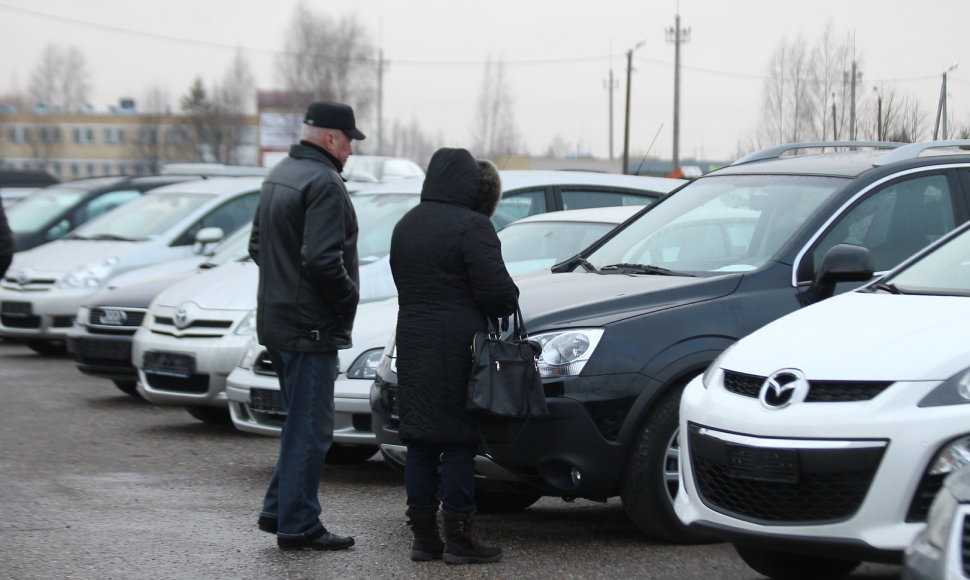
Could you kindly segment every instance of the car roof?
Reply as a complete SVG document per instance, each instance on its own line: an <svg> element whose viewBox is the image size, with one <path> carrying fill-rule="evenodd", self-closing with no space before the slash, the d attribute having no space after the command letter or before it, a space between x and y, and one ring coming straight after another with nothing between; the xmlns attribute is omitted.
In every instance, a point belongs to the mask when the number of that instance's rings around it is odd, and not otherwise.
<svg viewBox="0 0 970 580"><path fill-rule="evenodd" d="M531 187L555 185L563 186L576 185L599 185L651 191L662 193L671 191L686 182L685 180L655 177L579 171L535 170L499 170L503 191L508 191ZM382 193L408 193L415 194L420 193L424 178L418 177L398 180L362 188L352 195Z"/></svg>
<svg viewBox="0 0 970 580"><path fill-rule="evenodd" d="M885 151L845 151L784 157L756 161L723 167L710 173L710 175L767 174L824 175L853 178L873 168Z"/></svg>
<svg viewBox="0 0 970 580"><path fill-rule="evenodd" d="M185 181L163 186L151 190L145 195L153 195L173 193L184 193L225 194L251 190L260 188L264 179L261 175L253 177L222 177Z"/></svg>
<svg viewBox="0 0 970 580"><path fill-rule="evenodd" d="M527 216L509 224L505 227L517 224L541 222L545 223L552 222L594 222L613 224L621 223L636 213L644 209L644 205L631 205L629 206L618 206L589 208L549 212Z"/></svg>

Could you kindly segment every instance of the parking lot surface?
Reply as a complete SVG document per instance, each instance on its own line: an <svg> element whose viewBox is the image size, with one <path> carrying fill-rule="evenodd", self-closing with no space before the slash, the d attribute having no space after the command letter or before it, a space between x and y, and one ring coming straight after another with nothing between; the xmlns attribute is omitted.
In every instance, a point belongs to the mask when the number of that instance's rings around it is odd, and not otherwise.
<svg viewBox="0 0 970 580"><path fill-rule="evenodd" d="M639 534L615 500L605 504L547 498L522 513L480 516L477 521L478 534L485 542L503 547L506 556L499 564L452 566L440 562L414 563L409 560L410 532L405 524L403 478L376 459L354 466L329 466L322 477L321 490L325 524L334 532L355 536L356 547L342 552L279 552L272 536L259 532L255 524L263 492L275 460L277 439L237 432L232 426L204 425L179 408L155 406L121 393L110 382L80 374L69 357L40 357L22 345L0 342L0 389L4 400L0 439L0 578L246 579L267 578L545 578L752 579L760 577L741 562L729 544L682 546L657 543ZM866 564L853 573L852 579L898 579L900 567Z"/></svg>

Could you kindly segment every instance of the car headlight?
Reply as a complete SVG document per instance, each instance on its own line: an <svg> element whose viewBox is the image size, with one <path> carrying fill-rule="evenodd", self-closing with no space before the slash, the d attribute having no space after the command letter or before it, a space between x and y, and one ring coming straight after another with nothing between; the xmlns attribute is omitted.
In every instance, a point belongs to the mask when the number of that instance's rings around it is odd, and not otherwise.
<svg viewBox="0 0 970 580"><path fill-rule="evenodd" d="M246 370L252 370L252 369L257 358L263 350L263 346L252 340L240 360L238 364L239 367Z"/></svg>
<svg viewBox="0 0 970 580"><path fill-rule="evenodd" d="M938 454L930 466L929 475L935 475L949 474L956 471L965 466L970 465L970 437L963 437L953 441L945 446Z"/></svg>
<svg viewBox="0 0 970 580"><path fill-rule="evenodd" d="M930 507L925 535L927 542L941 550L945 547L951 526L958 507L958 502L945 485L937 494Z"/></svg>
<svg viewBox="0 0 970 580"><path fill-rule="evenodd" d="M250 335L256 332L256 311L254 308L246 315L235 330L235 335Z"/></svg>
<svg viewBox="0 0 970 580"><path fill-rule="evenodd" d="M970 403L970 367L949 378L938 386L921 400L918 406L923 407L941 406Z"/></svg>
<svg viewBox="0 0 970 580"><path fill-rule="evenodd" d="M736 343L734 343L719 354L717 358L709 365L703 374L702 379L702 384L705 389L709 389L712 385L723 382L723 372L721 366L723 361Z"/></svg>
<svg viewBox="0 0 970 580"><path fill-rule="evenodd" d="M374 348L366 351L357 357L350 367L347 372L347 377L353 379L374 379L376 376L376 371L383 358L383 348Z"/></svg>
<svg viewBox="0 0 970 580"><path fill-rule="evenodd" d="M107 279L112 274L114 264L118 261L117 257L112 257L101 261L86 263L74 268L66 273L54 286L58 288L71 288L98 287L103 285Z"/></svg>
<svg viewBox="0 0 970 580"><path fill-rule="evenodd" d="M538 366L541 377L553 377L574 376L579 375L592 355L603 336L604 330L599 328L587 328L548 332L529 336L530 340L538 342L542 348Z"/></svg>

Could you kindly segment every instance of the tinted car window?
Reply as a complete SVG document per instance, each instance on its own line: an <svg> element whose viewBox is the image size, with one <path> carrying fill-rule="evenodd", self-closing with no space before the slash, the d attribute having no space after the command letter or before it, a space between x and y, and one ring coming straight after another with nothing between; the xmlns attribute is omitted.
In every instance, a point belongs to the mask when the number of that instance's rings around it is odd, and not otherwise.
<svg viewBox="0 0 970 580"><path fill-rule="evenodd" d="M225 237L244 224L252 221L254 217L259 198L259 192L252 192L245 195L241 195L226 202L211 211L185 231L172 245L188 245L194 243L195 237L201 229L209 227L216 227L221 229Z"/></svg>
<svg viewBox="0 0 970 580"><path fill-rule="evenodd" d="M528 216L547 212L546 193L544 189L537 190L520 190L504 193L492 218L492 222L498 230L512 222Z"/></svg>
<svg viewBox="0 0 970 580"><path fill-rule="evenodd" d="M137 190L120 190L103 194L89 201L79 209L75 223L83 223L141 195L141 192Z"/></svg>
<svg viewBox="0 0 970 580"><path fill-rule="evenodd" d="M67 209L76 205L87 192L71 188L50 187L35 192L26 198L5 210L11 230L17 233L29 233L37 231L53 217Z"/></svg>
<svg viewBox="0 0 970 580"><path fill-rule="evenodd" d="M603 191L594 191L579 189L563 189L561 193L563 208L564 210L593 208L598 207L634 205L646 205L653 201L654 197L640 194Z"/></svg>
<svg viewBox="0 0 970 580"><path fill-rule="evenodd" d="M822 239L813 255L814 265L817 268L826 251L839 242L867 247L872 255L876 271L886 271L954 228L955 219L948 181L945 175L937 174L898 181L876 191L847 212Z"/></svg>
<svg viewBox="0 0 970 580"><path fill-rule="evenodd" d="M637 264L657 266L681 272L710 273L754 270L766 263L814 210L846 182L842 179L826 177L738 175L706 178L692 183L646 212L590 255L587 259L597 268L617 264Z"/></svg>

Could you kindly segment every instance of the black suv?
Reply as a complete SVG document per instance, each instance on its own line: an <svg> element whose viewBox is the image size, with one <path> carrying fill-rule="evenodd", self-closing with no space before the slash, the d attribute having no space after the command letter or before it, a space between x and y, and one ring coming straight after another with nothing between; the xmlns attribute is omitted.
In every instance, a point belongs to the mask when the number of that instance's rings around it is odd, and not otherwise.
<svg viewBox="0 0 970 580"><path fill-rule="evenodd" d="M550 415L528 421L490 421L482 424L483 440L479 468L485 482L510 486L503 494L482 492L486 507L523 508L543 495L602 500L619 495L630 518L644 532L669 541L694 542L709 538L681 524L673 509L679 471L678 412L681 389L736 340L789 312L853 287L890 268L970 218L970 151L970 140L910 144L825 142L789 144L760 151L696 180L649 207L576 256L553 267L552 273L518 280L522 310L532 339L544 345L540 363ZM400 463L405 450L397 441L395 351L391 340L371 392L375 430L386 458ZM811 148L823 150L818 154L793 156L790 151Z"/></svg>

